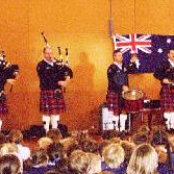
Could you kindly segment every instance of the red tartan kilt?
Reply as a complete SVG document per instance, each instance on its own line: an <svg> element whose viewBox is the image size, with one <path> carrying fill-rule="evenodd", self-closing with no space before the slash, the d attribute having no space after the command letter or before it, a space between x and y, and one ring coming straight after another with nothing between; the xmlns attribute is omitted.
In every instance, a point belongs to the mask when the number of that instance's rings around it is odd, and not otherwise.
<svg viewBox="0 0 174 174"><path fill-rule="evenodd" d="M7 115L8 111L7 106L7 100L6 99L4 100L0 100L0 118L2 118Z"/></svg>
<svg viewBox="0 0 174 174"><path fill-rule="evenodd" d="M53 114L59 114L65 112L66 108L66 107L63 94L61 93L56 92L53 90L41 90L40 95L40 111L41 113L50 115Z"/></svg>
<svg viewBox="0 0 174 174"><path fill-rule="evenodd" d="M126 112L129 113L136 113L142 111L143 107L144 107L144 103L143 99L138 99L140 100L124 100L124 104Z"/></svg>
<svg viewBox="0 0 174 174"><path fill-rule="evenodd" d="M114 113L114 115L119 115L121 111L120 102L120 95L117 93L110 91L108 91L106 96L106 100L107 106L109 110L109 111L113 111Z"/></svg>
<svg viewBox="0 0 174 174"><path fill-rule="evenodd" d="M163 85L161 91L161 109L164 111L174 111L174 86L171 86L171 87L168 85Z"/></svg>

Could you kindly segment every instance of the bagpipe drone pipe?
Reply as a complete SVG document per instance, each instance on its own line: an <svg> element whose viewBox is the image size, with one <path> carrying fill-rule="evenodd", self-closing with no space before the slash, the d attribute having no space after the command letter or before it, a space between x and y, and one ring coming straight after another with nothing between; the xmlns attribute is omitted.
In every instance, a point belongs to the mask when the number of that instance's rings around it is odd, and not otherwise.
<svg viewBox="0 0 174 174"><path fill-rule="evenodd" d="M55 58L56 63L55 78L56 79L58 80L56 81L63 81L67 80L68 77L69 79L73 78L73 72L71 68L70 69L69 60L69 51L67 47L65 50L65 54L66 58L64 59L66 59L64 63L63 58L63 57L61 49L61 47L57 47L59 56L59 59ZM50 47L50 44L49 46L48 41L43 31L41 34L43 38L46 45L46 47Z"/></svg>

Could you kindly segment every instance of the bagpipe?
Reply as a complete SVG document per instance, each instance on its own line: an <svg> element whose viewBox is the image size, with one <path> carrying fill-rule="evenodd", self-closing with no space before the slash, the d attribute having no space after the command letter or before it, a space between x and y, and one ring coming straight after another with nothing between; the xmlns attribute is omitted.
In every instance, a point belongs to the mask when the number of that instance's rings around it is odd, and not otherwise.
<svg viewBox="0 0 174 174"><path fill-rule="evenodd" d="M12 64L7 61L6 58L5 54L3 50L0 50L0 74L4 76L5 77L7 78L5 79L16 79L17 76L19 72L19 66L16 64ZM12 91L13 85L11 85L10 91Z"/></svg>
<svg viewBox="0 0 174 174"><path fill-rule="evenodd" d="M70 69L69 58L69 51L67 47L65 50L65 62L63 59L62 50L61 52L61 47L57 47L59 56L59 58L58 60L55 56L54 58L56 61L56 66L55 79L59 80L60 81L64 81L68 79L66 78L68 78L72 79L73 77L73 72L71 68ZM50 44L49 46L48 41L46 37L44 32L41 33L41 34L43 38L46 45L46 47L50 47Z"/></svg>

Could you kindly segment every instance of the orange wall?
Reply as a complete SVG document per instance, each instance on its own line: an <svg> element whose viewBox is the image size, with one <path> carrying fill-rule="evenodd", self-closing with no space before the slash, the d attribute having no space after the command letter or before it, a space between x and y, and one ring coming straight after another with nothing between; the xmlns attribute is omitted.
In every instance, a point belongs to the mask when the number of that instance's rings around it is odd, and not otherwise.
<svg viewBox="0 0 174 174"><path fill-rule="evenodd" d="M68 124L70 128L78 128L84 129L93 125L98 126L98 107L104 101L107 85L106 74L106 70L112 59L111 57L113 48L111 39L109 37L109 30L108 26L109 14L109 0L0 0L0 43L5 51L9 61L20 64L21 72L21 76L14 88L13 93L8 93L9 87L7 85L7 91L9 102L9 108L10 110L7 127L24 127L30 124L40 124L39 103L39 87L38 80L35 68L37 64L42 58L42 49L44 45L40 32L44 30L50 43L54 50L55 56L57 56L56 46L60 46L63 48L68 47L70 51L70 63L74 72L74 78L67 90L66 96L68 109L67 113L62 117L62 121ZM114 31L118 33L151 33L174 34L174 22L173 18L174 14L173 6L174 0L138 0L113 0L113 9Z"/></svg>

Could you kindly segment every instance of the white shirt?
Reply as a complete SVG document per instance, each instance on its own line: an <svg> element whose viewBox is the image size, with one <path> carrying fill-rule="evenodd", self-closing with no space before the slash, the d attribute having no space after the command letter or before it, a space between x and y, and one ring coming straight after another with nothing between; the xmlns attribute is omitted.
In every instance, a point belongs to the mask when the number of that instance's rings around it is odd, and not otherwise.
<svg viewBox="0 0 174 174"><path fill-rule="evenodd" d="M21 144L17 144L18 150L18 152L24 162L26 160L30 157L30 149L27 147L22 146Z"/></svg>
<svg viewBox="0 0 174 174"><path fill-rule="evenodd" d="M173 61L169 58L168 60L170 63L173 68L174 66L174 61Z"/></svg>
<svg viewBox="0 0 174 174"><path fill-rule="evenodd" d="M118 68L122 70L122 63L114 62L114 63Z"/></svg>
<svg viewBox="0 0 174 174"><path fill-rule="evenodd" d="M42 59L47 63L52 66L54 66L54 64L55 60L50 61L52 62L49 61L45 58Z"/></svg>

